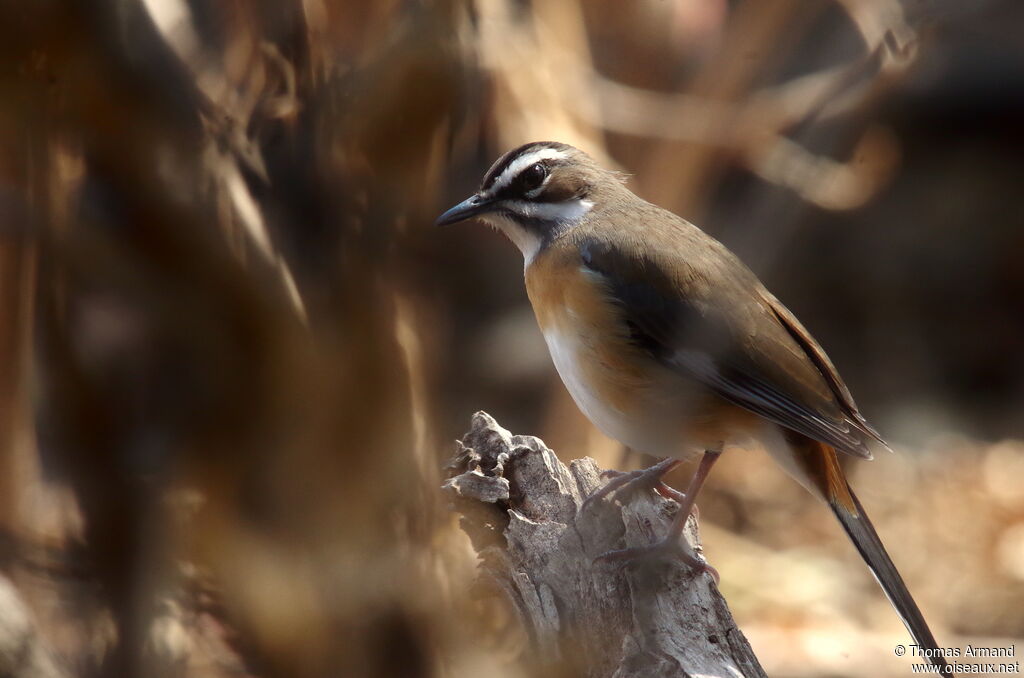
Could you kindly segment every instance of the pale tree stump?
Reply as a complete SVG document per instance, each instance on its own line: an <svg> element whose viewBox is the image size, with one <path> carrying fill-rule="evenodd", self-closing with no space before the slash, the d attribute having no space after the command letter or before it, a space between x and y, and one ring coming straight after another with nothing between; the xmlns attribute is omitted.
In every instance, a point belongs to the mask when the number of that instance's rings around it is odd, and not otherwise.
<svg viewBox="0 0 1024 678"><path fill-rule="evenodd" d="M665 534L679 505L651 491L626 492L611 496L579 513L582 500L605 482L592 458L576 459L567 467L535 436L511 435L486 413L478 412L449 466L450 476L444 485L480 558L480 577L491 578L516 609L540 664L566 667L593 677L713 676L754 678L765 675L744 636L737 627L711 576L679 561L638 561L625 566L593 561L595 557L611 549L649 544ZM691 515L684 536L694 553L701 554L696 522Z"/></svg>

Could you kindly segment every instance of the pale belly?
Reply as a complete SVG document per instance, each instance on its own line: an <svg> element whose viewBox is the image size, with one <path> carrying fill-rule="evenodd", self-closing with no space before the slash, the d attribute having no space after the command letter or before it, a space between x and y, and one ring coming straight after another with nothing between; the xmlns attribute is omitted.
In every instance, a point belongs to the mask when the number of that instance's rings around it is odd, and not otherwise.
<svg viewBox="0 0 1024 678"><path fill-rule="evenodd" d="M624 336L618 309L608 298L598 278L577 269L579 254L570 244L560 249L550 249L536 258L526 271L527 289L554 364L566 388L583 414L604 434L637 451L660 457L686 458L708 449L719 449L728 444L745 445L761 422L756 416L722 400L686 375L663 366L644 354Z"/></svg>
<svg viewBox="0 0 1024 678"><path fill-rule="evenodd" d="M651 388L637 388L627 407L616 407L601 395L600 370L584 369L580 359L593 360L593 355L586 355L590 349L584 339L548 329L544 335L556 369L577 406L592 423L606 435L637 451L661 458L666 457L689 459L708 449L752 448L761 447L780 464L785 471L816 497L823 498L821 491L809 478L795 458L791 447L779 426L750 413L732 407L710 410L700 406L691 409L676 402L656 385Z"/></svg>
<svg viewBox="0 0 1024 678"><path fill-rule="evenodd" d="M694 441L686 440L684 425L670 403L653 388L641 387L631 388L624 399L621 384L617 386L619 392L616 405L606 395L615 376L602 373L601 369L593 366L600 361L587 353L592 350L581 337L554 330L545 330L544 336L557 371L577 406L590 421L606 435L637 451L661 457L686 457L703 449ZM590 365L590 369L584 369L583 360Z"/></svg>

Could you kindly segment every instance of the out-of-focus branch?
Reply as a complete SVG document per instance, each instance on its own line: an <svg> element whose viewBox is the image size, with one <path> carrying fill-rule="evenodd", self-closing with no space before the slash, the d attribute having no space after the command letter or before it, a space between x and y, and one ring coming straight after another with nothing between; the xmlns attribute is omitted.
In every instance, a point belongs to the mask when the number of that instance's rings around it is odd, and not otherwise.
<svg viewBox="0 0 1024 678"><path fill-rule="evenodd" d="M143 4L157 31L192 80L202 105L204 121L211 133L205 160L210 179L229 200L234 223L254 250L275 272L297 315L306 321L306 309L290 267L271 241L269 231L260 209L242 175L243 167L267 182L267 172L260 149L247 135L246 129L254 112L265 95L264 91L268 77L262 59L281 72L285 92L279 96L268 96L268 103L274 115L285 115L295 110L295 77L291 66L271 44L250 45L252 62L241 84L233 83L225 71L204 48L194 26L189 6L181 0L158 2L143 0Z"/></svg>
<svg viewBox="0 0 1024 678"><path fill-rule="evenodd" d="M624 568L593 562L596 557L607 550L649 543L667 530L676 504L651 492L600 502L580 514L581 501L601 485L600 472L593 460L585 457L565 466L541 440L531 436L513 436L483 412L477 413L450 466L451 476L445 485L481 559L481 576L507 595L527 633L546 676L561 669L567 675L613 676L765 676L709 575L695 573L681 562L654 561L633 563ZM700 551L696 522L691 517L684 535L691 550Z"/></svg>
<svg viewBox="0 0 1024 678"><path fill-rule="evenodd" d="M480 40L484 62L491 70L501 90L527 92L532 105L520 107L537 114L537 100L552 99L559 117L572 110L578 121L555 123L554 129L566 129L571 142L574 129L598 129L650 138L688 142L725 149L738 162L763 179L796 192L810 202L829 209L850 209L862 204L878 191L892 171L896 158L886 135L873 128L865 131L849 161L843 162L812 152L784 135L787 130L810 118L825 120L848 115L872 100L880 90L905 73L916 59L916 32L905 22L899 3L886 1L840 0L866 47L862 57L750 93L736 102L687 93L668 94L646 90L611 80L597 72L579 40L566 39L566 26L573 23L539 14L532 32L492 10L485 25L488 34L506 38ZM543 54L543 62L528 69L520 68L522 54L529 54L532 63ZM558 77L538 76L538 68ZM514 109L505 116L518 121ZM530 127L528 120L514 127Z"/></svg>
<svg viewBox="0 0 1024 678"><path fill-rule="evenodd" d="M28 606L24 603L14 586L6 577L0 576L0 675L21 678L63 678L69 675L55 660L52 650L47 646L38 631Z"/></svg>
<svg viewBox="0 0 1024 678"><path fill-rule="evenodd" d="M746 168L766 180L795 191L810 202L830 209L848 209L860 205L872 196L893 167L894 157L875 128L865 132L851 161L845 163L813 153L784 135L784 131L810 116L822 120L846 116L875 95L877 83L864 75L874 62L883 61L890 77L906 68L910 60L877 57L891 53L885 45L878 45L875 53L857 62L806 75L753 94L740 106L687 94L660 94L617 83L594 73L589 78L589 87L598 93L593 106L582 105L588 98L572 98L577 112L589 121L609 131L717 146L730 150ZM863 151L880 151L869 155L865 164Z"/></svg>

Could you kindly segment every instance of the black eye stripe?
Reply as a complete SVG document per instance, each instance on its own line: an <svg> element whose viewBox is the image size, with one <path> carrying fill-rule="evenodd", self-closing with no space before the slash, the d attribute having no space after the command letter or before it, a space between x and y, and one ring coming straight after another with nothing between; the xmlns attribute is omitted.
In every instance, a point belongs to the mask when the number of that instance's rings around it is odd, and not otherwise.
<svg viewBox="0 0 1024 678"><path fill-rule="evenodd" d="M535 189L541 186L548 175L548 168L542 163L535 163L522 171L516 178L514 183L518 184L519 189L523 192L527 192Z"/></svg>

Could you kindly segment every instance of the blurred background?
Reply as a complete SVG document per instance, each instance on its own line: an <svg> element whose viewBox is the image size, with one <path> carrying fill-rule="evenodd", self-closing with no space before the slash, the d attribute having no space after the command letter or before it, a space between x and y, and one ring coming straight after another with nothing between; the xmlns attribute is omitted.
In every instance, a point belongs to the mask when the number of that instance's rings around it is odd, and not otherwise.
<svg viewBox="0 0 1024 678"><path fill-rule="evenodd" d="M475 410L485 409L513 432L539 435L566 460L590 454L604 467L629 468L650 463L601 436L579 414L556 377L525 297L520 254L501 236L474 222L435 231L432 218L473 191L490 162L510 147L543 138L571 143L629 175L632 190L696 223L737 252L828 349L868 418L898 451L846 469L943 646L1005 646L1024 638L1024 179L1024 5L1013 0L602 0L270 0L255 2L186 0L6 1L0 14L0 676L529 676L513 617L473 588L475 557L439 491L444 463ZM906 676L910 661L892 656L906 632L830 516L755 449L725 456L701 498L701 524L707 557L721 571L723 593L770 676Z"/></svg>

